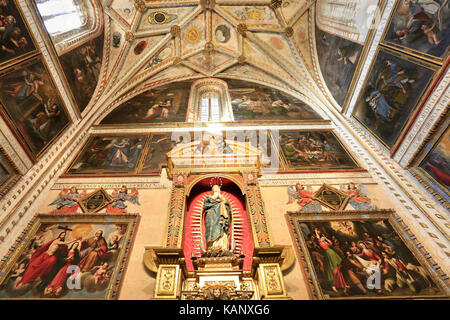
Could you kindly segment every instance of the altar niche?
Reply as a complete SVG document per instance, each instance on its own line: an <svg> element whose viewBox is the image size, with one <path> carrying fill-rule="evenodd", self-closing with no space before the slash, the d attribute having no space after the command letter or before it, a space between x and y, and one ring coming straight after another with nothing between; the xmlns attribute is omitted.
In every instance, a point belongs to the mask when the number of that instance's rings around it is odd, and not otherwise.
<svg viewBox="0 0 450 320"><path fill-rule="evenodd" d="M245 196L239 186L229 179L208 177L199 181L192 187L186 200L185 230L182 246L186 260L186 265L189 272L195 271L193 261L203 257L235 257L243 260L243 271L251 271L254 244L246 210L246 201Z"/></svg>

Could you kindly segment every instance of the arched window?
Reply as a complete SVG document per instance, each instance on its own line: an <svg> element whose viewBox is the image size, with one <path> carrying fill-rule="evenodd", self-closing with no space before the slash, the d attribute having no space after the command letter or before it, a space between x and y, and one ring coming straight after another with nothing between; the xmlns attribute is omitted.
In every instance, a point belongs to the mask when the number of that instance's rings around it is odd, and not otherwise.
<svg viewBox="0 0 450 320"><path fill-rule="evenodd" d="M102 33L103 27L103 15L100 3L96 0L35 0L36 8L42 19L45 28L50 36L59 56L77 47L89 39L93 39Z"/></svg>
<svg viewBox="0 0 450 320"><path fill-rule="evenodd" d="M226 122L234 120L230 97L228 91L228 87L226 82L222 80L213 78L206 78L195 81L191 87L191 91L188 108L188 122L193 122L197 121L206 122Z"/></svg>
<svg viewBox="0 0 450 320"><path fill-rule="evenodd" d="M82 2L79 0L36 0L36 4L45 26L49 34L53 37L57 35L72 31L81 29L87 22L87 13L83 6Z"/></svg>
<svg viewBox="0 0 450 320"><path fill-rule="evenodd" d="M202 122L209 122L207 121L217 122L221 120L220 113L220 108L219 97L218 93L212 92L208 92L204 94L203 94L201 98L201 109L200 116Z"/></svg>

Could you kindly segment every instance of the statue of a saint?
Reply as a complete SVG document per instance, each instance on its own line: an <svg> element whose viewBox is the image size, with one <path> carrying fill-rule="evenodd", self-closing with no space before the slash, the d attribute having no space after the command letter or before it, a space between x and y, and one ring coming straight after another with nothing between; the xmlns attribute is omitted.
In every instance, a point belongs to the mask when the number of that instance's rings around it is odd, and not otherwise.
<svg viewBox="0 0 450 320"><path fill-rule="evenodd" d="M217 256L231 255L229 242L230 234L231 206L227 198L222 194L219 186L215 184L212 188L213 194L206 197L204 201L205 228L206 248L208 255Z"/></svg>

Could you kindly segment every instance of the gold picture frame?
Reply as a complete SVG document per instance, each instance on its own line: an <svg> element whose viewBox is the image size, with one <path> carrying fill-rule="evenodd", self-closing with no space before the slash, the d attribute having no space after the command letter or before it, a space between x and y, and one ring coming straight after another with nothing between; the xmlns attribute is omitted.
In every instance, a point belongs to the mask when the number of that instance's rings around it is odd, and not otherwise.
<svg viewBox="0 0 450 320"><path fill-rule="evenodd" d="M37 214L30 222L17 240L0 263L0 299L23 299L27 300L44 299L84 300L89 299L102 299L111 300L118 299L121 281L127 265L129 254L140 217L136 214ZM65 241L72 243L86 241L94 236L99 230L103 230L101 237L109 241L114 234L119 236L118 245L113 249L108 248L104 256L93 264L97 266L107 261L109 267L101 287L92 287L92 282L86 282L88 278L92 276L97 267L90 271L85 271L80 267L81 287L69 289L66 281L63 289L59 295L45 293L44 286L50 283L51 287L56 276L50 272L19 287L16 286L25 278L29 264L33 263L38 269L40 261L32 262L33 258L29 258L31 252L39 252L38 250L44 248L55 240L64 232ZM51 242L44 244L40 243L39 239L49 231ZM20 268L25 269L21 274L22 278L16 277ZM53 271L59 267L56 262ZM62 258L68 254L61 254ZM63 250L61 246L57 250Z"/></svg>
<svg viewBox="0 0 450 320"><path fill-rule="evenodd" d="M450 296L450 280L401 219L391 210L378 210L365 212L357 211L287 212L286 217L299 260L304 272L310 297L317 300L376 299L428 299L445 298ZM370 261L362 247L368 248L375 253ZM379 245L384 249L380 257L375 250ZM372 250L368 247L372 238ZM357 253L356 249L361 249L361 253ZM381 277L377 285L377 276ZM356 260L355 265L349 263ZM364 268L359 270L358 264ZM332 244L326 243L327 238ZM370 287L369 280L374 286ZM389 269L389 273L382 272ZM353 250L353 242L356 246ZM363 263L368 264L365 268ZM391 251L387 249L388 245Z"/></svg>

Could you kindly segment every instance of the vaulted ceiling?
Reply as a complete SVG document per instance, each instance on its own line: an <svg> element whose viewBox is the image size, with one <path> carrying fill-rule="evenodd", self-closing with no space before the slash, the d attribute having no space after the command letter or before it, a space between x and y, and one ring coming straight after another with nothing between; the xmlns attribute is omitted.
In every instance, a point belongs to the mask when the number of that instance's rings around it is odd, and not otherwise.
<svg viewBox="0 0 450 320"><path fill-rule="evenodd" d="M250 1L208 0L197 1L181 0L158 1L128 0L110 0L103 2L105 17L105 42L103 67L96 96L92 99L89 110L95 105L95 112L102 108L102 113L137 94L145 91L152 87L179 80L207 77L236 78L292 89L309 101L328 103L320 88L314 45L314 0L283 1L277 0Z"/></svg>

